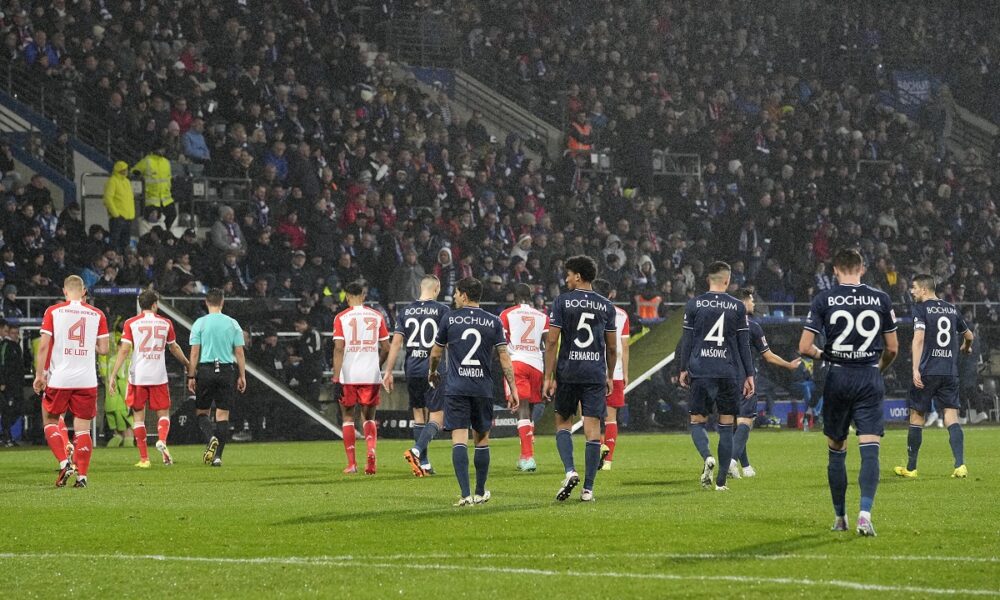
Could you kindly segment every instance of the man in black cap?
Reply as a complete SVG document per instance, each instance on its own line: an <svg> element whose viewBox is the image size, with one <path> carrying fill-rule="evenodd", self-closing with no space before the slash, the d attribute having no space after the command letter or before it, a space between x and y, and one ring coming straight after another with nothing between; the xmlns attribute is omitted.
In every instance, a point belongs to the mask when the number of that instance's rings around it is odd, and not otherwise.
<svg viewBox="0 0 1000 600"><path fill-rule="evenodd" d="M0 420L2 420L2 431L0 431L0 442L8 447L16 445L13 439L11 431L14 424L23 416L24 396L24 382L25 368L18 325L17 321L7 322L0 318L0 414Z"/></svg>

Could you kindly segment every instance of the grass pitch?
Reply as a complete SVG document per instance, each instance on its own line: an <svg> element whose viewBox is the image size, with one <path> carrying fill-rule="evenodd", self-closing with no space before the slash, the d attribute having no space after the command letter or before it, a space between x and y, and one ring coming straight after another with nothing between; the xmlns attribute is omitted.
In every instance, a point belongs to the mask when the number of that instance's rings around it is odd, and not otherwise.
<svg viewBox="0 0 1000 600"><path fill-rule="evenodd" d="M175 467L162 468L153 449L154 469L135 470L135 449L98 449L93 459L89 489L54 489L55 464L47 448L0 452L0 578L8 598L144 596L160 598L250 597L451 598L593 597L612 598L812 596L829 598L874 591L904 597L940 595L1000 595L1000 429L966 429L968 480L953 480L946 432L935 428L926 430L918 480L898 480L890 470L905 457L905 431L890 431L882 445L882 480L874 511L877 539L828 531L833 518L826 485L824 441L820 433L754 432L748 450L759 477L732 482L729 494L699 488L700 461L687 435L622 435L613 471L599 473L593 504L552 500L562 477L552 437L537 439L539 472L516 473L517 439L492 442L491 503L461 510L451 506L458 494L450 463L450 444L439 439L430 448L438 476L413 478L401 456L403 441L380 442L380 470L376 477L342 475L343 449L339 442L229 445L222 470L202 466L199 447L174 447ZM850 522L856 517L858 454L853 446L848 457ZM582 470L582 440L576 437L578 465Z"/></svg>

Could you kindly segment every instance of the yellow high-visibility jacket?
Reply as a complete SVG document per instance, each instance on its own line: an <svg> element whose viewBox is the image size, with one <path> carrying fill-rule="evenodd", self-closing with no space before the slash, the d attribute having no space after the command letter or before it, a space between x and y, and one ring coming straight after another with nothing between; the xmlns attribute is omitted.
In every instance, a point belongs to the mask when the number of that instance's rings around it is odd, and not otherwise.
<svg viewBox="0 0 1000 600"><path fill-rule="evenodd" d="M132 172L138 172L143 176L145 189L145 206L165 207L173 203L171 192L171 172L170 161L165 157L153 154L148 154L132 168Z"/></svg>
<svg viewBox="0 0 1000 600"><path fill-rule="evenodd" d="M130 221L135 218L135 201L131 183L128 177L128 164L123 161L117 161L114 166L113 172L107 181L104 189L103 202L111 218L123 218Z"/></svg>

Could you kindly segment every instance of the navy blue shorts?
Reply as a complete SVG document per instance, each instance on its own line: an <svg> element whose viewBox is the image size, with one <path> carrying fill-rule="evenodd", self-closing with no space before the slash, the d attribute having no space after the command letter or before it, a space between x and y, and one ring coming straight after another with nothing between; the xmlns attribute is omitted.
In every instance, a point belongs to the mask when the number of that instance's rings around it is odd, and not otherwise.
<svg viewBox="0 0 1000 600"><path fill-rule="evenodd" d="M607 383L566 383L558 382L554 403L554 411L566 420L571 419L576 413L579 406L584 417L605 418L607 413Z"/></svg>
<svg viewBox="0 0 1000 600"><path fill-rule="evenodd" d="M444 430L449 431L471 428L481 434L488 432L492 426L494 414L492 398L482 397L444 395Z"/></svg>
<svg viewBox="0 0 1000 600"><path fill-rule="evenodd" d="M911 388L907 406L912 410L927 415L932 409L932 401L938 410L947 408L960 409L959 394L959 378L952 376L939 376L930 375L921 377L924 389Z"/></svg>
<svg viewBox="0 0 1000 600"><path fill-rule="evenodd" d="M427 408L428 401L435 390L430 385L426 377L407 377L407 388L409 399L409 405L411 409L420 409Z"/></svg>
<svg viewBox="0 0 1000 600"><path fill-rule="evenodd" d="M743 398L741 392L738 404L738 409L737 416L741 418L753 418L757 416L757 412L758 398L756 392L749 398Z"/></svg>
<svg viewBox="0 0 1000 600"><path fill-rule="evenodd" d="M692 380L689 404L689 413L693 415L709 416L715 407L719 415L736 415L742 398L742 384L739 380L729 379L696 378Z"/></svg>
<svg viewBox="0 0 1000 600"><path fill-rule="evenodd" d="M824 435L836 441L843 441L848 438L850 424L854 425L857 435L884 435L883 401L885 390L882 375L876 367L845 367L833 366L828 373L825 384L823 403Z"/></svg>

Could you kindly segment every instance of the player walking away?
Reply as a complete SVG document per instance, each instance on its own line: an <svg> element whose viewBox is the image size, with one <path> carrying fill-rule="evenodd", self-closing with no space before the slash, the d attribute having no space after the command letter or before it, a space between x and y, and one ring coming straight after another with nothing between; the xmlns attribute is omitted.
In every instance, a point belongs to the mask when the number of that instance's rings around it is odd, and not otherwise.
<svg viewBox="0 0 1000 600"><path fill-rule="evenodd" d="M495 348L506 382L512 390L506 404L511 411L518 410L519 401L512 363L508 354L506 337L500 318L479 308L483 287L478 279L468 277L457 282L454 296L455 308L442 318L430 357L428 381L434 388L441 384L441 375L438 368L447 346L447 369L444 385L444 429L451 432L453 464L461 495L455 506L462 507L489 502L491 495L486 486L490 463L489 434L493 420L493 406L495 385L490 366ZM476 484L475 495L471 495L467 444L470 426L474 430Z"/></svg>
<svg viewBox="0 0 1000 600"><path fill-rule="evenodd" d="M78 476L73 487L87 488L89 465L92 454L91 420L96 416L97 402L96 356L107 354L109 346L107 318L102 311L82 301L86 291L80 276L72 275L65 279L63 289L65 300L46 309L40 331L41 336L35 363L36 374L33 385L34 392L42 395L42 413L45 437L60 467L55 487L64 487L72 475ZM67 443L59 428L59 417L68 411L73 413L75 435L73 443Z"/></svg>
<svg viewBox="0 0 1000 600"><path fill-rule="evenodd" d="M352 282L345 287L348 308L337 315L334 320L333 382L334 386L334 395L340 402L342 419L343 439L348 460L344 473L351 474L357 473L356 453L355 405L360 404L364 423L363 427L367 448L367 461L365 473L373 476L376 472L377 423L374 419L379 401L379 389L382 379L380 367L389 351L389 335L385 321L380 312L364 306L367 290L362 282Z"/></svg>
<svg viewBox="0 0 1000 600"><path fill-rule="evenodd" d="M148 405L158 416L156 449L161 453L163 465L170 467L173 463L167 444L170 425L170 398L164 350L168 348L173 356L188 370L189 362L176 341L175 331L171 320L158 314L159 295L153 290L144 290L137 298L140 311L138 315L129 319L124 323L118 354L109 377L109 386L111 393L116 393L118 373L131 353L126 400L127 406L132 409L134 422L133 431L141 460L134 466L146 469L150 468L145 420L145 410Z"/></svg>
<svg viewBox="0 0 1000 600"><path fill-rule="evenodd" d="M582 412L586 439L584 484L581 494L581 501L592 501L594 484L601 457L601 423L607 412L607 397L613 390L613 376L617 358L616 315L611 302L593 290L592 284L597 274L596 262L588 256L575 256L567 259L565 283L569 291L558 296L551 306L545 354L545 395L555 400L556 442L566 473L555 500L565 501L580 481L575 468L571 430L573 419L578 409Z"/></svg>
<svg viewBox="0 0 1000 600"><path fill-rule="evenodd" d="M523 472L535 471L537 466L534 456L534 432L535 412L544 412L543 385L544 357L542 347L543 338L548 331L548 316L531 306L531 289L527 284L519 283L514 286L514 300L516 304L503 311L500 317L508 342L508 353L514 369L514 377L520 402L519 406L517 427L520 440L520 457L518 461L518 469Z"/></svg>
<svg viewBox="0 0 1000 600"><path fill-rule="evenodd" d="M961 352L971 354L974 335L956 307L938 298L936 294L933 275L920 274L915 276L911 284L911 293L916 303L913 307L912 374L912 386L909 397L908 463L906 467L895 466L894 474L908 478L918 477L917 463L926 416L931 410L932 401L943 410L943 421L948 430L954 461L953 478L966 478L968 473L964 460L964 434L959 421L958 335L963 337Z"/></svg>
<svg viewBox="0 0 1000 600"><path fill-rule="evenodd" d="M436 276L428 275L422 278L420 285L420 296L418 300L407 305L398 311L393 338L383 369L384 373L382 383L386 390L391 392L394 387L393 367L400 351L405 346L404 368L410 406L414 420L413 433L415 445L403 453L414 475L420 477L434 472L429 460L427 446L443 426L443 396L428 383L429 359L438 330L438 323L449 310L447 306L435 300L440 292L440 282Z"/></svg>
<svg viewBox="0 0 1000 600"><path fill-rule="evenodd" d="M229 438L229 412L234 399L233 389L243 394L246 389L244 338L242 328L236 320L222 313L224 302L224 293L218 289L208 291L205 301L209 313L196 320L192 327L190 337L190 356L187 368L189 391L197 396L195 406L199 427L206 442L206 449L203 455L204 462L214 467L221 467L224 450ZM215 419L214 432L210 415L214 403Z"/></svg>
<svg viewBox="0 0 1000 600"><path fill-rule="evenodd" d="M715 491L726 491L727 466L732 459L733 441L733 423L741 399L752 397L755 391L753 363L749 343L749 327L744 304L726 292L730 282L731 268L726 262L713 262L708 268L709 291L687 302L684 318L681 344L679 381L682 386L691 388L689 405L691 437L704 462L700 484L710 490L716 463L710 452L706 424L714 406L718 413L718 454L721 467L715 477L714 487Z"/></svg>
<svg viewBox="0 0 1000 600"><path fill-rule="evenodd" d="M630 329L628 313L615 304L616 322L616 343L618 351L613 380L613 386L611 394L607 398L607 416L605 420L603 444L601 450L601 456L602 460L600 470L610 471L614 456L618 432L617 415L619 410L625 407L625 390L628 384L629 347ZM613 301L616 295L616 291L606 279L596 279L593 283L593 289L598 293Z"/></svg>
<svg viewBox="0 0 1000 600"><path fill-rule="evenodd" d="M748 440L757 412L757 391L753 395L740 399L737 417L737 426L733 438L733 453L728 468L728 476L737 479L744 477L755 477L756 471L750 464L746 448ZM748 317L750 345L767 363L793 371L799 368L802 361L800 357L790 361L786 361L771 350L760 324L752 318L754 314L755 302L753 290L744 288L737 291L736 297L743 302ZM756 363L752 374L757 375Z"/></svg>
<svg viewBox="0 0 1000 600"><path fill-rule="evenodd" d="M824 433L828 440L828 478L835 514L834 531L848 531L845 502L847 485L846 442L852 422L858 435L861 463L859 478L860 508L856 529L863 537L876 535L870 516L879 480L879 461L880 439L884 433L883 399L884 385L882 374L892 363L898 352L895 318L889 295L859 282L865 271L862 255L855 249L844 249L835 254L833 265L838 285L817 295L813 300L799 346L800 354L816 359L824 359L832 365L826 379L823 406ZM827 342L821 351L814 343L816 334L823 334Z"/></svg>

